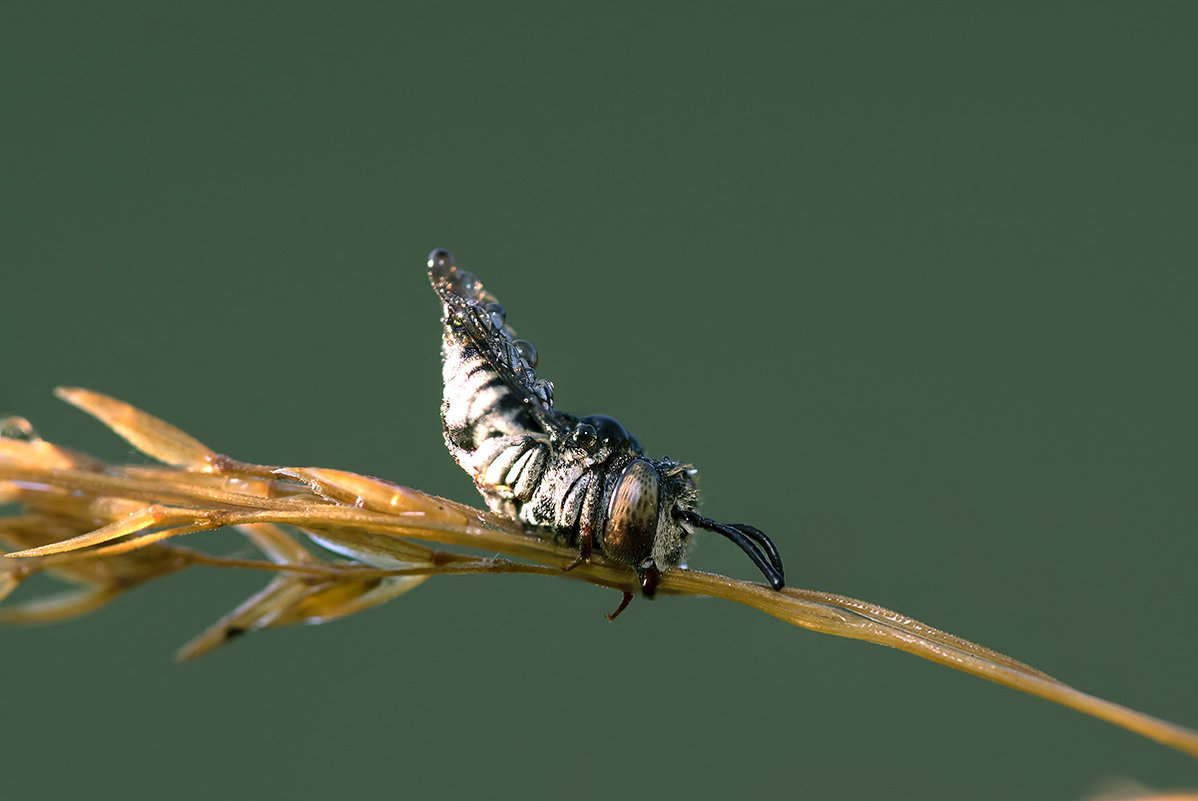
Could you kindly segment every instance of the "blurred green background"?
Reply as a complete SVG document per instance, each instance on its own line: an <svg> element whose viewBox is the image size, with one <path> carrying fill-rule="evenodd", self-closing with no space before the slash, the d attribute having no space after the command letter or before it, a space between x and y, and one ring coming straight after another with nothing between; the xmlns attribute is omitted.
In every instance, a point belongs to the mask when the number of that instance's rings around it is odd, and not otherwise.
<svg viewBox="0 0 1198 801"><path fill-rule="evenodd" d="M867 598L1021 658L1088 691L1191 726L1198 725L1196 402L1196 8L1192 3L902 3L465 5L361 3L27 4L0 7L0 272L0 412L28 415L45 436L119 461L132 456L123 443L49 394L59 383L92 387L138 404L231 455L262 462L341 466L469 502L478 499L441 444L438 310L423 271L427 251L447 246L506 303L513 327L536 344L562 409L618 416L650 449L699 464L709 515L759 525L783 547L791 583ZM1079 714L886 649L802 632L745 609L707 600L637 601L616 625L603 621L617 593L528 576L438 579L390 605L328 626L259 633L193 664L171 665L171 651L263 584L263 577L199 569L135 591L92 617L59 626L0 630L3 786L14 799L117 792L127 799L242 797L723 797L1076 799L1117 778L1157 787L1198 786L1198 762ZM753 578L753 566L729 544L707 537L691 564ZM245 553L235 534L205 540L221 553Z"/></svg>

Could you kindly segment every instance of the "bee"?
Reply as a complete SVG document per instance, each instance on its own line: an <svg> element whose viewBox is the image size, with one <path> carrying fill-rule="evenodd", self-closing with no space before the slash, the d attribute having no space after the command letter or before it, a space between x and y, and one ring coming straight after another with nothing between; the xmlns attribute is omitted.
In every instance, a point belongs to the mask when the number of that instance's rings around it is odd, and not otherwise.
<svg viewBox="0 0 1198 801"><path fill-rule="evenodd" d="M507 326L504 308L476 276L457 267L450 251L436 248L428 257L429 279L442 304L444 396L441 411L445 441L455 460L471 477L492 512L524 522L578 549L578 554L567 570L585 562L596 552L636 570L643 594L651 598L663 572L682 564L691 546L696 527L719 533L742 548L776 590L784 585L783 563L774 544L762 531L744 524L718 523L699 514L695 467L667 458L647 458L639 441L616 420L603 414L577 418L553 407L553 383L536 375L537 350Z"/></svg>

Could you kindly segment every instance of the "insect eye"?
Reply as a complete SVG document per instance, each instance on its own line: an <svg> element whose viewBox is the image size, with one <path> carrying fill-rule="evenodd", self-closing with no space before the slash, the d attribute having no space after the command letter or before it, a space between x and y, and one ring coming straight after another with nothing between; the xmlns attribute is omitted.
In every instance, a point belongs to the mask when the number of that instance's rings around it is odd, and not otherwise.
<svg viewBox="0 0 1198 801"><path fill-rule="evenodd" d="M657 471L646 461L637 459L629 463L617 483L610 502L603 534L605 552L627 563L636 564L651 554L657 528L659 489Z"/></svg>

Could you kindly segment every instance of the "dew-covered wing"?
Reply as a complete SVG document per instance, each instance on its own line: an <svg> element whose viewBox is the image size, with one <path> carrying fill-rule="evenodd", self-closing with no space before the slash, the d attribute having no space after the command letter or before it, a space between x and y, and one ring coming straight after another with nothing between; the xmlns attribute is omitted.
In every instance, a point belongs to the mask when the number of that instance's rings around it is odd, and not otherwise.
<svg viewBox="0 0 1198 801"><path fill-rule="evenodd" d="M448 251L434 251L429 258L429 279L442 303L447 348L466 348L473 346L501 379L525 401L543 424L559 427L558 414L553 408L553 386L550 381L536 378L537 354L531 343L520 339L506 323L505 309L486 289L475 275L456 266Z"/></svg>

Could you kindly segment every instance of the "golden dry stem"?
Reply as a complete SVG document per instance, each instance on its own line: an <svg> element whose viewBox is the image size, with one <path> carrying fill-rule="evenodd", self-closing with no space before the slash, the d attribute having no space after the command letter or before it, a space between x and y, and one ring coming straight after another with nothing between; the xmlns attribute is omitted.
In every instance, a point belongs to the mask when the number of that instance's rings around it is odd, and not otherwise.
<svg viewBox="0 0 1198 801"><path fill-rule="evenodd" d="M169 424L114 398L83 389L58 389L58 396L102 421L132 445L164 465L112 465L40 439L25 419L0 420L0 503L18 502L20 514L0 520L0 540L17 551L0 560L0 599L36 572L48 571L76 586L71 592L0 609L0 622L48 622L92 611L134 585L195 565L267 570L276 574L267 586L186 645L177 655L185 659L204 654L242 633L266 627L323 622L357 612L403 594L434 575L516 572L570 578L635 594L639 586L635 571L597 556L566 573L576 552L533 534L514 521L378 479L334 469L257 465L221 455ZM713 596L743 604L802 628L892 647L1091 715L1198 757L1198 732L1086 694L1014 659L879 606L830 593L788 587L782 590L693 570L675 569L663 575L658 593ZM220 558L168 542L182 534L233 527L263 553L265 560ZM436 548L439 544L504 554L511 559L475 556ZM321 556L309 549L311 542L340 557Z"/></svg>

